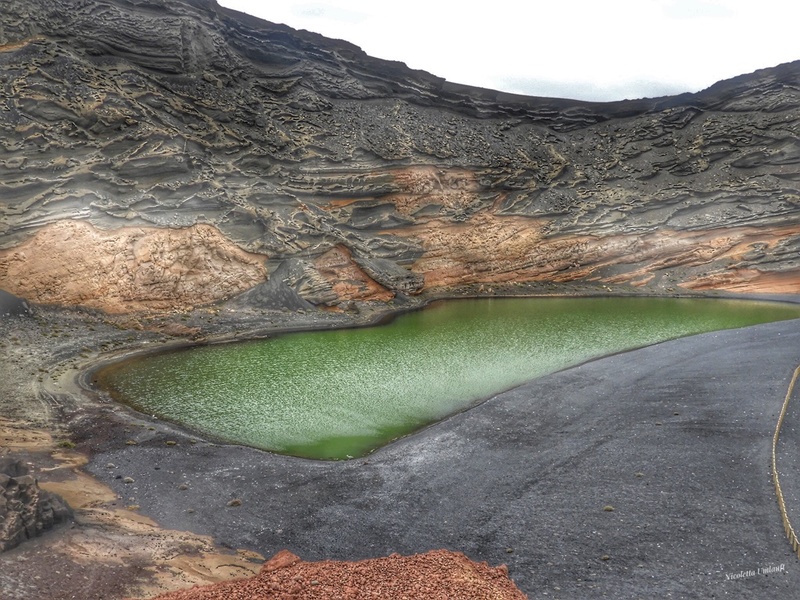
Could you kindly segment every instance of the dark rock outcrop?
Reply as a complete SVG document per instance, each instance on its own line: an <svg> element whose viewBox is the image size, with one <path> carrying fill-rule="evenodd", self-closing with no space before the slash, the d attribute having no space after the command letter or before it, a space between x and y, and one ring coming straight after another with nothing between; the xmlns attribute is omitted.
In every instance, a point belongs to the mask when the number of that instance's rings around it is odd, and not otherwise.
<svg viewBox="0 0 800 600"><path fill-rule="evenodd" d="M7 457L0 457L0 552L4 552L70 518L72 514L68 506L60 497L39 488L37 481L29 472L27 466L19 460Z"/></svg>
<svg viewBox="0 0 800 600"><path fill-rule="evenodd" d="M31 315L31 308L25 300L0 289L0 318L15 316L27 316Z"/></svg>
<svg viewBox="0 0 800 600"><path fill-rule="evenodd" d="M213 0L5 0L0 8L0 128L3 152L0 162L0 286L34 302L81 303L111 310L164 309L220 301L252 289L262 307L305 302L332 305L357 300L386 300L396 295L521 283L660 293L691 289L794 293L800 289L800 192L798 126L800 119L800 61L721 82L697 94L606 103L524 97L458 85L399 63L374 59L348 43L262 21L218 6ZM175 260L144 285L116 288L113 256L97 255L98 285L86 285L83 298L54 296L49 256L69 254L73 239L46 237L56 223L79 219L114 236L135 228L165 228L179 250L193 227L207 226L247 255L243 269L255 255L265 268L235 286L208 262L165 246L162 254ZM168 290L191 268L199 268L191 290L170 306ZM277 285L265 285L271 272L290 274ZM39 275L21 286L19 271ZM88 272L70 276L93 281Z"/></svg>

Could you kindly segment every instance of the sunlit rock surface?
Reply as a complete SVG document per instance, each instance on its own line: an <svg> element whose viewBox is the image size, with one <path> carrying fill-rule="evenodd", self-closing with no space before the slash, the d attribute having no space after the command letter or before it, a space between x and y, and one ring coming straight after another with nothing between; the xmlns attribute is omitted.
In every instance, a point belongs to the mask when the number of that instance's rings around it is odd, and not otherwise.
<svg viewBox="0 0 800 600"><path fill-rule="evenodd" d="M353 45L258 20L202 0L4 0L0 11L0 288L35 302L85 305L116 312L184 308L235 298L239 306L347 305L351 300L386 300L430 291L473 290L521 282L570 288L668 293L691 289L796 294L800 284L800 141L800 61L721 82L700 93L665 98L604 103L523 97L457 85L398 63L372 59ZM137 256L136 244L148 244L149 261Z"/></svg>
<svg viewBox="0 0 800 600"><path fill-rule="evenodd" d="M179 229L144 227L125 227L112 230L100 230L83 221L60 221L39 229L30 239L9 250L0 250L0 271L17 294L50 304L81 305L105 309L110 312L125 312L129 310L164 309L188 307L201 303L210 303L246 290L264 280L265 270L260 257L243 251L210 225L196 225Z"/></svg>

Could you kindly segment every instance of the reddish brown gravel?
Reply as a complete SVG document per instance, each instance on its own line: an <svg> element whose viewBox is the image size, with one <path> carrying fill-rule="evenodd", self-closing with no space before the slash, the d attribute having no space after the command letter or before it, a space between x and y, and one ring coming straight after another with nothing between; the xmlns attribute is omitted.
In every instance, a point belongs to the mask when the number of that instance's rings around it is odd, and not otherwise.
<svg viewBox="0 0 800 600"><path fill-rule="evenodd" d="M259 575L252 578L229 581L202 587L194 587L162 595L152 600L335 600L389 599L426 600L524 600L526 596L510 580L506 566L491 567L486 563L475 563L462 554L440 550L405 557L396 554L386 557L355 562L322 561L318 562L305 562L291 552L284 550L265 563Z"/></svg>

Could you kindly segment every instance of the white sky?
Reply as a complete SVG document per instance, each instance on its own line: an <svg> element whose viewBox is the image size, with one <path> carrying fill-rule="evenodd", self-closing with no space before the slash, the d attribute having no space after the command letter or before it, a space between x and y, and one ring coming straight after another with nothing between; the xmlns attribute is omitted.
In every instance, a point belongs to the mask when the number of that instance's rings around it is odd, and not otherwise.
<svg viewBox="0 0 800 600"><path fill-rule="evenodd" d="M490 2L429 0L217 0L222 5L272 21L352 42L374 57L400 61L453 82L522 94L601 101L664 95L704 89L719 80L800 59L800 3L795 0L494 0Z"/></svg>

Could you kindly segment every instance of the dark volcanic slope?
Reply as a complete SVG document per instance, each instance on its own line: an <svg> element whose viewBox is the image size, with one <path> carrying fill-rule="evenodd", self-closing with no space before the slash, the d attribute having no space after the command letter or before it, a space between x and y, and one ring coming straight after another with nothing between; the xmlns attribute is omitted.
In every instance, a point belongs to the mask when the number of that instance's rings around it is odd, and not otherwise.
<svg viewBox="0 0 800 600"><path fill-rule="evenodd" d="M204 0L4 0L0 9L0 140L0 287L36 302L77 303L119 311L196 305L228 298L254 288L243 300L268 305L292 290L313 303L336 304L349 299L390 299L394 294L521 282L578 282L583 286L662 292L682 288L795 293L798 275L800 62L722 82L696 95L605 104L521 97L455 85L398 63L374 60L350 44L254 19ZM277 268L276 281L260 287ZM124 236L125 252L113 244Z"/></svg>

